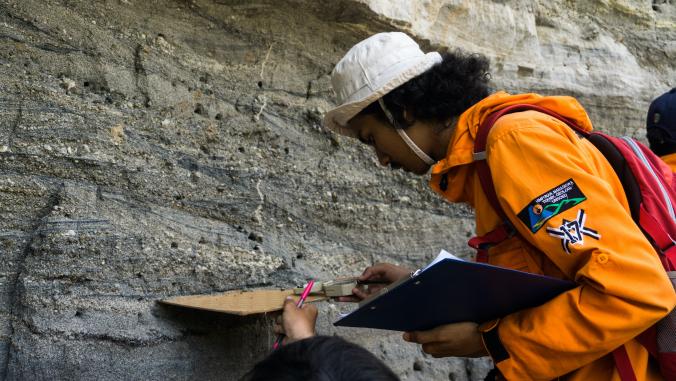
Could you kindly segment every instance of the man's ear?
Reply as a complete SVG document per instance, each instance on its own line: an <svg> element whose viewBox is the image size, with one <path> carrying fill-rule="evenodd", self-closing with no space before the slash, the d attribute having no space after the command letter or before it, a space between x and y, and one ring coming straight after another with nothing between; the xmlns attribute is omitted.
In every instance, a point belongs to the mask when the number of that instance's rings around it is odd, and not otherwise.
<svg viewBox="0 0 676 381"><path fill-rule="evenodd" d="M403 112L403 117L407 124L408 125L410 125L414 123L415 122L415 118L413 110L411 107L406 107Z"/></svg>

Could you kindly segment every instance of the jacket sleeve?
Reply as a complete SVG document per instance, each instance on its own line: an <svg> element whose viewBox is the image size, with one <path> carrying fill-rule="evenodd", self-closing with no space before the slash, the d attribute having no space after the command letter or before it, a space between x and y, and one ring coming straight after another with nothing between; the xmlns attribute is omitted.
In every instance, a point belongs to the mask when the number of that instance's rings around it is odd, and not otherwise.
<svg viewBox="0 0 676 381"><path fill-rule="evenodd" d="M499 339L510 356L496 365L508 380L549 380L568 373L605 355L638 335L668 313L676 303L676 295L656 254L629 214L621 185L605 160L586 140L532 121L509 129L495 127L487 148L489 164L502 207L521 235L540 250L579 286L538 307L519 311L503 318L498 328Z"/></svg>

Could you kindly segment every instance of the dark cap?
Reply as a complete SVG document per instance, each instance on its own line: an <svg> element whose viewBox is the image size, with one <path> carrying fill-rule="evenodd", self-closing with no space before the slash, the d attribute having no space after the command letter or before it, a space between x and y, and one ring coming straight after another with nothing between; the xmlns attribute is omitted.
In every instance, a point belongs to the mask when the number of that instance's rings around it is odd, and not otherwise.
<svg viewBox="0 0 676 381"><path fill-rule="evenodd" d="M669 139L676 142L676 88L672 88L669 92L663 94L655 99L650 105L647 116L647 130L659 129L665 132Z"/></svg>

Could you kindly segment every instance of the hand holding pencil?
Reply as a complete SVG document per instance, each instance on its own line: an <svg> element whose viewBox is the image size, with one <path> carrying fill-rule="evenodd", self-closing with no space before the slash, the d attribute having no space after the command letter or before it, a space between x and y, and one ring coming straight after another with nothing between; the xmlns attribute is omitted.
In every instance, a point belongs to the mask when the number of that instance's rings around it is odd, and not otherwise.
<svg viewBox="0 0 676 381"><path fill-rule="evenodd" d="M315 336L315 326L318 313L317 307L312 304L307 304L299 303L306 298L301 297L297 306L293 298L289 297L284 301L283 314L279 316L273 328L275 333L279 335L275 343L274 350L278 346L291 342L296 341Z"/></svg>

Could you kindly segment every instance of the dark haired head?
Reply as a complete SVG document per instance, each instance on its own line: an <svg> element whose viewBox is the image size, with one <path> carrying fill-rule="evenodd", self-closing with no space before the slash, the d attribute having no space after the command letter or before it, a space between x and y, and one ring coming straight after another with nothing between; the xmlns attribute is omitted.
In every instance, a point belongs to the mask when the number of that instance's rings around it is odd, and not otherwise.
<svg viewBox="0 0 676 381"><path fill-rule="evenodd" d="M659 156L664 156L676 152L676 88L674 88L656 98L652 101L648 110L647 119L647 137L652 151Z"/></svg>
<svg viewBox="0 0 676 381"><path fill-rule="evenodd" d="M274 352L257 364L243 379L247 381L396 381L400 379L383 363L372 354L363 348L336 337L318 336L289 344Z"/></svg>
<svg viewBox="0 0 676 381"><path fill-rule="evenodd" d="M404 119L404 109L412 113L412 117L417 120L434 120L444 122L459 115L470 107L490 94L489 84L490 78L489 70L490 66L487 58L479 54L467 54L458 50L442 54L442 62L434 66L425 72L393 90L383 97L385 104L396 120L398 126L404 128L410 124ZM378 102L373 102L359 114L378 114L385 117Z"/></svg>

